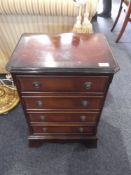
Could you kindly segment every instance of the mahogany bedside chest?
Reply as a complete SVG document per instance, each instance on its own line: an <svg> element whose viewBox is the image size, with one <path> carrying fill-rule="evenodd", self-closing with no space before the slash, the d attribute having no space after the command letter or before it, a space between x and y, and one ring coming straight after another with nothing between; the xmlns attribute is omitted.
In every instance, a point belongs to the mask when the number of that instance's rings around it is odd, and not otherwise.
<svg viewBox="0 0 131 175"><path fill-rule="evenodd" d="M114 59L108 44L105 38L102 34L84 34L64 33L62 34L53 35L35 34L26 34L22 35L7 65L7 70L11 73L19 94L29 129L29 143L43 141L86 141L87 145L91 143L95 145L97 144L97 128L107 92L115 72L119 71L119 67Z"/></svg>

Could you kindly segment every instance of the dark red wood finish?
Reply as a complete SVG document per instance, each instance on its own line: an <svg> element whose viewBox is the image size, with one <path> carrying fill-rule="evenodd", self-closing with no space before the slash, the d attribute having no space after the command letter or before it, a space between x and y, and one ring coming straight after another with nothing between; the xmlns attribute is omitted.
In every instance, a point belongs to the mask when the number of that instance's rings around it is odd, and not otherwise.
<svg viewBox="0 0 131 175"><path fill-rule="evenodd" d="M61 126L57 125L59 126L32 126L33 131L35 134L40 133L48 134L48 135L52 134L53 136L53 132L55 135L56 133L59 134L57 133L64 134L64 133L68 134L68 133L72 134L76 133L74 134L81 134L86 133L88 135L93 135L95 132L95 127L91 126Z"/></svg>
<svg viewBox="0 0 131 175"><path fill-rule="evenodd" d="M38 76L33 75L29 76L17 76L17 78L20 84L22 92L27 91L34 92L38 91L39 92L59 92L57 93L64 92L95 92L104 93L106 89L107 84L109 80L109 76L82 76L84 77L78 76L44 76L36 75Z"/></svg>
<svg viewBox="0 0 131 175"><path fill-rule="evenodd" d="M29 117L31 123L40 122L45 122L43 123L50 122L54 122L52 123L59 122L64 122L66 123L73 122L77 123L75 122L87 122L96 124L98 117L99 113L97 112L87 112L81 113L83 112L75 113L68 112L63 113L53 112L54 113L38 112L40 113L36 112L30 112L32 113L28 113L28 117Z"/></svg>
<svg viewBox="0 0 131 175"><path fill-rule="evenodd" d="M66 97L55 97L57 96L51 97L46 97L42 96L44 97L27 97L23 99L25 104L26 109L29 110L41 110L54 109L58 110L62 109L71 110L69 109L73 110L77 109L81 110L86 109L92 110L92 109L96 110L100 110L102 105L103 98L101 96L99 97L85 97L87 96L81 97L74 97L70 96Z"/></svg>
<svg viewBox="0 0 131 175"><path fill-rule="evenodd" d="M13 53L11 58L7 66L8 71L14 72L18 72L22 73L27 72L29 73L29 71L38 73L39 72L50 72L54 74L57 72L65 72L63 73L71 72L76 73L74 72L87 73L113 73L120 69L113 57L109 46L107 42L105 37L101 34L82 34L66 33L55 35L46 35L40 34L36 35L32 34L23 34L16 48ZM107 63L103 64L100 63Z"/></svg>
<svg viewBox="0 0 131 175"><path fill-rule="evenodd" d="M29 141L41 140L46 141L60 141L65 140L80 141L78 140L96 143L97 139L96 136L97 128L104 103L107 92L115 72L119 70L119 66L114 59L108 44L105 38L102 34L80 34L66 33L52 36L39 34L38 35L28 34L23 35L15 49L7 66L7 68L12 74L13 78L18 90L29 128Z"/></svg>

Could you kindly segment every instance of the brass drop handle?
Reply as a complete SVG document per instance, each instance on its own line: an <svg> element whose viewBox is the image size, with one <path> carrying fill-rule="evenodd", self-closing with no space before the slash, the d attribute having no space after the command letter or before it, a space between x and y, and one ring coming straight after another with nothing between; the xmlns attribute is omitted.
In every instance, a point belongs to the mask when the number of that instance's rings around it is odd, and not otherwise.
<svg viewBox="0 0 131 175"><path fill-rule="evenodd" d="M39 100L37 102L37 106L38 108L42 108L43 106L43 101Z"/></svg>
<svg viewBox="0 0 131 175"><path fill-rule="evenodd" d="M43 132L47 132L47 128L42 128Z"/></svg>
<svg viewBox="0 0 131 175"><path fill-rule="evenodd" d="M39 88L41 85L41 83L39 82L33 82L33 87L35 88Z"/></svg>
<svg viewBox="0 0 131 175"><path fill-rule="evenodd" d="M40 117L41 121L45 121L45 116L44 115L40 115Z"/></svg>
<svg viewBox="0 0 131 175"><path fill-rule="evenodd" d="M92 82L86 82L85 81L84 86L86 90L90 90L92 86Z"/></svg>
<svg viewBox="0 0 131 175"><path fill-rule="evenodd" d="M80 127L79 129L80 133L83 133L84 132L84 128Z"/></svg>
<svg viewBox="0 0 131 175"><path fill-rule="evenodd" d="M86 120L86 116L84 115L82 116L80 116L81 121L85 121Z"/></svg>
<svg viewBox="0 0 131 175"><path fill-rule="evenodd" d="M82 108L83 107L87 107L89 103L87 100L85 100L81 101Z"/></svg>

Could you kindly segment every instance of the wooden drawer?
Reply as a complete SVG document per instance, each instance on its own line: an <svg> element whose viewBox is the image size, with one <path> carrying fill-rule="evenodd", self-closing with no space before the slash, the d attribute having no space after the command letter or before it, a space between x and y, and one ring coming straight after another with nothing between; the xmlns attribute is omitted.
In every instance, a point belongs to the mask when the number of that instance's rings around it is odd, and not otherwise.
<svg viewBox="0 0 131 175"><path fill-rule="evenodd" d="M31 123L38 122L67 122L65 123L72 122L86 122L95 123L97 122L99 113L95 113L91 112L93 113L29 113L28 116L30 120Z"/></svg>
<svg viewBox="0 0 131 175"><path fill-rule="evenodd" d="M45 133L47 134L52 133L56 134L57 133L62 133L60 134L65 133L77 133L81 134L85 133L94 134L95 132L96 127L92 126L32 126L33 133Z"/></svg>
<svg viewBox="0 0 131 175"><path fill-rule="evenodd" d="M39 76L17 76L17 79L18 81L22 91L39 92L61 92L105 92L107 84L109 77L107 76L41 76L37 75Z"/></svg>
<svg viewBox="0 0 131 175"><path fill-rule="evenodd" d="M90 109L99 110L101 108L103 100L103 98L99 96L100 97L93 97L89 96L89 97L57 97L29 97L23 98L26 106L27 110L29 109L38 110L56 109Z"/></svg>

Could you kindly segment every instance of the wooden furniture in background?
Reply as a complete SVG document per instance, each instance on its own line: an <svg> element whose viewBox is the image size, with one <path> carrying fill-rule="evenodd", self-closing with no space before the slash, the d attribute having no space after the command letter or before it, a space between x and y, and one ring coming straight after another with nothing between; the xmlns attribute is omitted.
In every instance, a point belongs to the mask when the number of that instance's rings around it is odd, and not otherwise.
<svg viewBox="0 0 131 175"><path fill-rule="evenodd" d="M10 71L17 87L23 108L27 121L29 129L29 136L28 138L31 144L33 141L38 142L38 140L55 141L86 141L89 147L90 142L96 145L97 141L97 128L107 92L115 72L119 70L119 68L111 53L110 49L104 36L100 34L82 34L64 33L66 34L52 35L40 35L26 34L22 36L7 66L8 71Z"/></svg>
<svg viewBox="0 0 131 175"><path fill-rule="evenodd" d="M116 18L112 28L111 31L113 31L119 19L123 6L124 3L127 7L128 5L128 10L127 10L125 18L119 33L116 39L116 43L118 43L124 32L129 21L130 23L131 21L131 16L130 18L131 10L131 1L129 0L121 0L120 7Z"/></svg>

